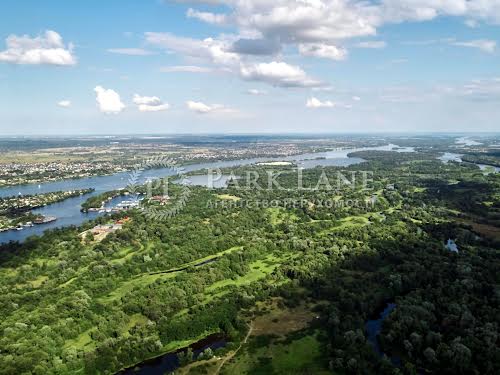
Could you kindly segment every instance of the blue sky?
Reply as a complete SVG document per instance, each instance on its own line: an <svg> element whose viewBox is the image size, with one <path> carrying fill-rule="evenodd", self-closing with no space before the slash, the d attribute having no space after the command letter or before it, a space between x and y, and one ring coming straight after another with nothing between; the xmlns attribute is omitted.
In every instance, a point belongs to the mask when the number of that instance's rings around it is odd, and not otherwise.
<svg viewBox="0 0 500 375"><path fill-rule="evenodd" d="M63 134L178 133L374 132L400 131L498 131L500 114L500 57L497 45L500 39L500 0L383 0L379 1L321 0L221 0L201 1L119 0L78 2L19 0L3 2L1 6L0 45L0 135Z"/></svg>

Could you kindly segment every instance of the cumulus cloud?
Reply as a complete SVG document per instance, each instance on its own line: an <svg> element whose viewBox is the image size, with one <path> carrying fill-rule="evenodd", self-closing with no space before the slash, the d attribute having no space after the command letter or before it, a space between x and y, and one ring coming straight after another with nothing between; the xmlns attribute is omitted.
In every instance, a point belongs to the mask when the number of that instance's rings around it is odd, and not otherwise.
<svg viewBox="0 0 500 375"><path fill-rule="evenodd" d="M114 48L106 50L111 53L118 54L134 56L146 56L155 54L151 51L146 50L141 48Z"/></svg>
<svg viewBox="0 0 500 375"><path fill-rule="evenodd" d="M213 71L213 69L205 67L195 66L190 66L187 65L183 66L169 66L160 68L160 71L166 73L175 73L179 72L194 73L209 73Z"/></svg>
<svg viewBox="0 0 500 375"><path fill-rule="evenodd" d="M284 51L297 50L301 55L338 61L344 60L349 55L346 47L379 49L386 47L386 42L373 39L382 26L393 23L430 21L438 17L462 17L470 26L479 23L500 23L500 0L314 0L186 0L185 3L214 4L221 5L224 11L205 12L191 7L187 12L188 17L219 26L231 26L237 32L231 35L225 34L203 40L181 37L168 33L157 33L149 32L145 34L146 41L152 45L182 55L196 64L214 65L216 69L239 74L243 79L259 81L282 87L308 87L317 86L319 82L308 77L301 68L275 62L277 57L269 58L268 62L263 62L260 56L276 56ZM490 41L455 42L457 46L476 48L486 52L492 52L496 46Z"/></svg>
<svg viewBox="0 0 500 375"><path fill-rule="evenodd" d="M97 86L94 90L96 94L96 99L97 105L100 111L107 114L116 114L121 112L125 107L121 100L120 95L115 91L111 89L106 89L101 86Z"/></svg>
<svg viewBox="0 0 500 375"><path fill-rule="evenodd" d="M66 47L62 38L56 31L47 30L44 34L32 38L26 35L22 36L12 35L8 36L6 40L6 50L0 52L0 61L15 64L25 64L38 65L45 64L49 65L70 66L76 64L76 58L73 54L73 46L70 42Z"/></svg>
<svg viewBox="0 0 500 375"><path fill-rule="evenodd" d="M315 97L311 97L311 98L307 100L306 105L307 108L315 109L324 108L337 108L335 107L347 109L353 108L351 104L349 104L333 102L329 100L322 101L318 99Z"/></svg>
<svg viewBox="0 0 500 375"><path fill-rule="evenodd" d="M341 47L337 47L332 45L320 44L299 44L299 51L302 55L307 56L311 56L316 57L325 58L338 61L343 60L347 57L347 50Z"/></svg>
<svg viewBox="0 0 500 375"><path fill-rule="evenodd" d="M227 23L227 16L224 14L218 14L207 12L201 12L190 8L187 12L187 17L190 18L195 18L204 22L217 25L223 25Z"/></svg>
<svg viewBox="0 0 500 375"><path fill-rule="evenodd" d="M160 98L155 96L151 97L146 96L142 96L135 94L133 98L133 101L141 112L154 112L163 111L169 109L170 105L167 103L163 103Z"/></svg>
<svg viewBox="0 0 500 375"><path fill-rule="evenodd" d="M491 40L487 40L481 39L483 40L476 40L464 42L455 42L451 43L452 45L457 46L472 48L475 48L481 50L482 52L489 53L494 53L496 49L497 44L496 41Z"/></svg>
<svg viewBox="0 0 500 375"><path fill-rule="evenodd" d="M318 99L314 97L311 98L306 101L306 107L309 108L317 109L318 108L332 108L336 106L336 104L334 102L330 101L321 101Z"/></svg>
<svg viewBox="0 0 500 375"><path fill-rule="evenodd" d="M163 33L145 32L146 41L151 44L169 51L178 53L185 56L210 62L217 65L228 66L233 66L240 63L240 55L229 51L230 45L229 41L220 40L209 38L202 40L176 36L170 33Z"/></svg>
<svg viewBox="0 0 500 375"><path fill-rule="evenodd" d="M283 87L315 87L324 85L321 82L310 77L299 67L282 62L272 62L270 63L242 64L240 68L240 75L246 80L265 82L274 86Z"/></svg>
<svg viewBox="0 0 500 375"><path fill-rule="evenodd" d="M279 40L285 44L324 44L330 46L338 46L340 41L349 39L376 35L378 28L386 24L413 21L429 21L441 16L464 17L470 26L480 21L500 24L500 0L393 0L367 1L339 0L221 0L216 4L226 4L230 13L203 13L190 9L190 16L214 24L229 23L237 27L240 33L246 35L257 35L266 40ZM208 0L199 3L214 1Z"/></svg>
<svg viewBox="0 0 500 375"><path fill-rule="evenodd" d="M376 22L374 8L362 2L356 2L345 0L276 0L272 1L253 0L249 1L238 1L233 4L234 12L231 17L242 32L262 35L268 39L278 38L284 43L319 43L336 42L343 39L372 35L376 34L376 29L374 25Z"/></svg>
<svg viewBox="0 0 500 375"><path fill-rule="evenodd" d="M207 114L219 112L219 113L226 112L233 112L234 110L229 109L222 105L218 104L213 104L209 105L201 102L189 101L187 101L186 104L189 110L190 110L199 114Z"/></svg>
<svg viewBox="0 0 500 375"><path fill-rule="evenodd" d="M69 100L62 100L58 102L57 105L63 108L69 108L71 105L71 101Z"/></svg>
<svg viewBox="0 0 500 375"><path fill-rule="evenodd" d="M239 54L254 55L272 55L277 54L281 51L282 47L280 43L277 39L272 40L264 39L246 39L242 38L233 43L231 47L231 51Z"/></svg>

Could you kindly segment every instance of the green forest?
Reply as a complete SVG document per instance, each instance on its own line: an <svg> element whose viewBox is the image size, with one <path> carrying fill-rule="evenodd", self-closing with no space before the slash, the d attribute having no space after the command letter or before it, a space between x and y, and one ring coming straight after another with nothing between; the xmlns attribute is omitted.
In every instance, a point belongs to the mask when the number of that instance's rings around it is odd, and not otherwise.
<svg viewBox="0 0 500 375"><path fill-rule="evenodd" d="M358 182L327 188L326 182L315 189L297 189L297 167L253 165L233 170L241 179L220 190L194 186L185 207L175 216L155 221L136 210L97 219L82 226L47 231L43 236L4 245L0 250L0 374L113 374L149 359L185 348L210 335L221 334L227 342L226 347L195 357L191 349L179 352L180 367L176 373L203 374L500 374L500 174L486 174L473 164L436 161L436 152L405 153L366 151L352 155L364 158L366 162L348 167L320 167L302 170L304 186L317 186L316 181L336 181L340 172L346 176L371 170L369 187ZM111 218L118 220L126 215L131 219L120 229L99 242L78 234ZM384 355L378 353L366 329L366 323L377 317L389 303L395 306L383 322L376 346ZM269 171L280 172L276 180L283 189L246 189L245 176L261 176L256 182L265 187ZM87 207L97 207L114 192L89 200ZM449 239L458 246L458 253L445 247Z"/></svg>

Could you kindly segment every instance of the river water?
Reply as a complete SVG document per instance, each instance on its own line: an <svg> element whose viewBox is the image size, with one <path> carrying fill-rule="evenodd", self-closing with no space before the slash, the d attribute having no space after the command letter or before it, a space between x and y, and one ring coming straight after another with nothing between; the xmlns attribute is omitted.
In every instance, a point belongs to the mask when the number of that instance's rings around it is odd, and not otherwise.
<svg viewBox="0 0 500 375"><path fill-rule="evenodd" d="M157 375L168 374L173 372L181 366L177 354L185 349L175 352L168 353L153 359L147 360L129 369L123 370L116 375ZM209 336L198 342L189 346L193 351L193 358L197 358L205 350L209 348L213 351L224 347L228 344L226 338L221 334L216 334Z"/></svg>
<svg viewBox="0 0 500 375"><path fill-rule="evenodd" d="M373 319L366 321L365 326L365 330L367 334L367 339L370 344L373 348L378 357L382 358L385 354L380 346L379 337L382 330L382 326L384 321L396 307L396 303L387 303L383 310L378 313L380 314ZM390 356L389 358L394 365L399 367L401 365L401 361L399 357L395 356Z"/></svg>
<svg viewBox="0 0 500 375"><path fill-rule="evenodd" d="M123 172L112 175L92 177L77 179L71 179L40 184L30 184L10 187L0 188L0 197L5 197L19 195L29 195L60 191L65 191L90 188L96 189L93 193L73 198L31 211L36 214L57 217L57 221L41 225L36 225L19 231L15 230L0 232L0 243L5 243L11 241L22 241L33 235L41 235L45 230L73 225L77 226L88 220L96 218L99 214L95 212L85 213L80 212L81 204L87 200L90 196L100 194L104 192L124 188L130 184L130 172ZM188 165L183 168L186 173L207 169L225 168L242 166L271 161L288 161L296 163L301 168L313 168L317 166L331 166L346 167L363 162L361 158L350 157L346 156L351 152L374 150L382 151L415 152L411 147L401 148L393 144L384 146L374 147L355 148L316 153L309 153L281 158L257 158L200 163ZM145 170L136 183L143 183L152 179L175 175L177 172L171 168ZM194 185L203 185L203 177L191 177ZM119 197L110 203L117 203L125 198Z"/></svg>
<svg viewBox="0 0 500 375"><path fill-rule="evenodd" d="M441 155L438 159L442 161L443 163L447 163L451 161L454 162L461 163L463 162L462 158L463 154L445 152L442 156ZM500 171L500 167L492 166L487 165L478 163L471 163L469 164L474 164L478 166L479 167L481 171L485 172L485 174L494 173L499 173Z"/></svg>

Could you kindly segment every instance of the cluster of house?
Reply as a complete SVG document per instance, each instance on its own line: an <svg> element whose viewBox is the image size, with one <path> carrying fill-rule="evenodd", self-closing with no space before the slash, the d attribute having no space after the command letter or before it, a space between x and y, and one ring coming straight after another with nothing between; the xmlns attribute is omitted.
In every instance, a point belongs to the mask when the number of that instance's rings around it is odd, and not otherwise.
<svg viewBox="0 0 500 375"><path fill-rule="evenodd" d="M116 165L116 163L108 162L90 162L73 162L69 163L61 162L39 163L14 163L0 164L0 185L15 185L29 181L33 182L36 181L42 182L53 181L63 177L88 177L102 172L109 173L114 173L126 170L123 166Z"/></svg>
<svg viewBox="0 0 500 375"><path fill-rule="evenodd" d="M80 233L80 237L84 240L89 232L94 236L94 241L101 241L108 235L118 230L122 229L124 224L130 221L130 217L126 217L107 224L98 225L91 229Z"/></svg>

